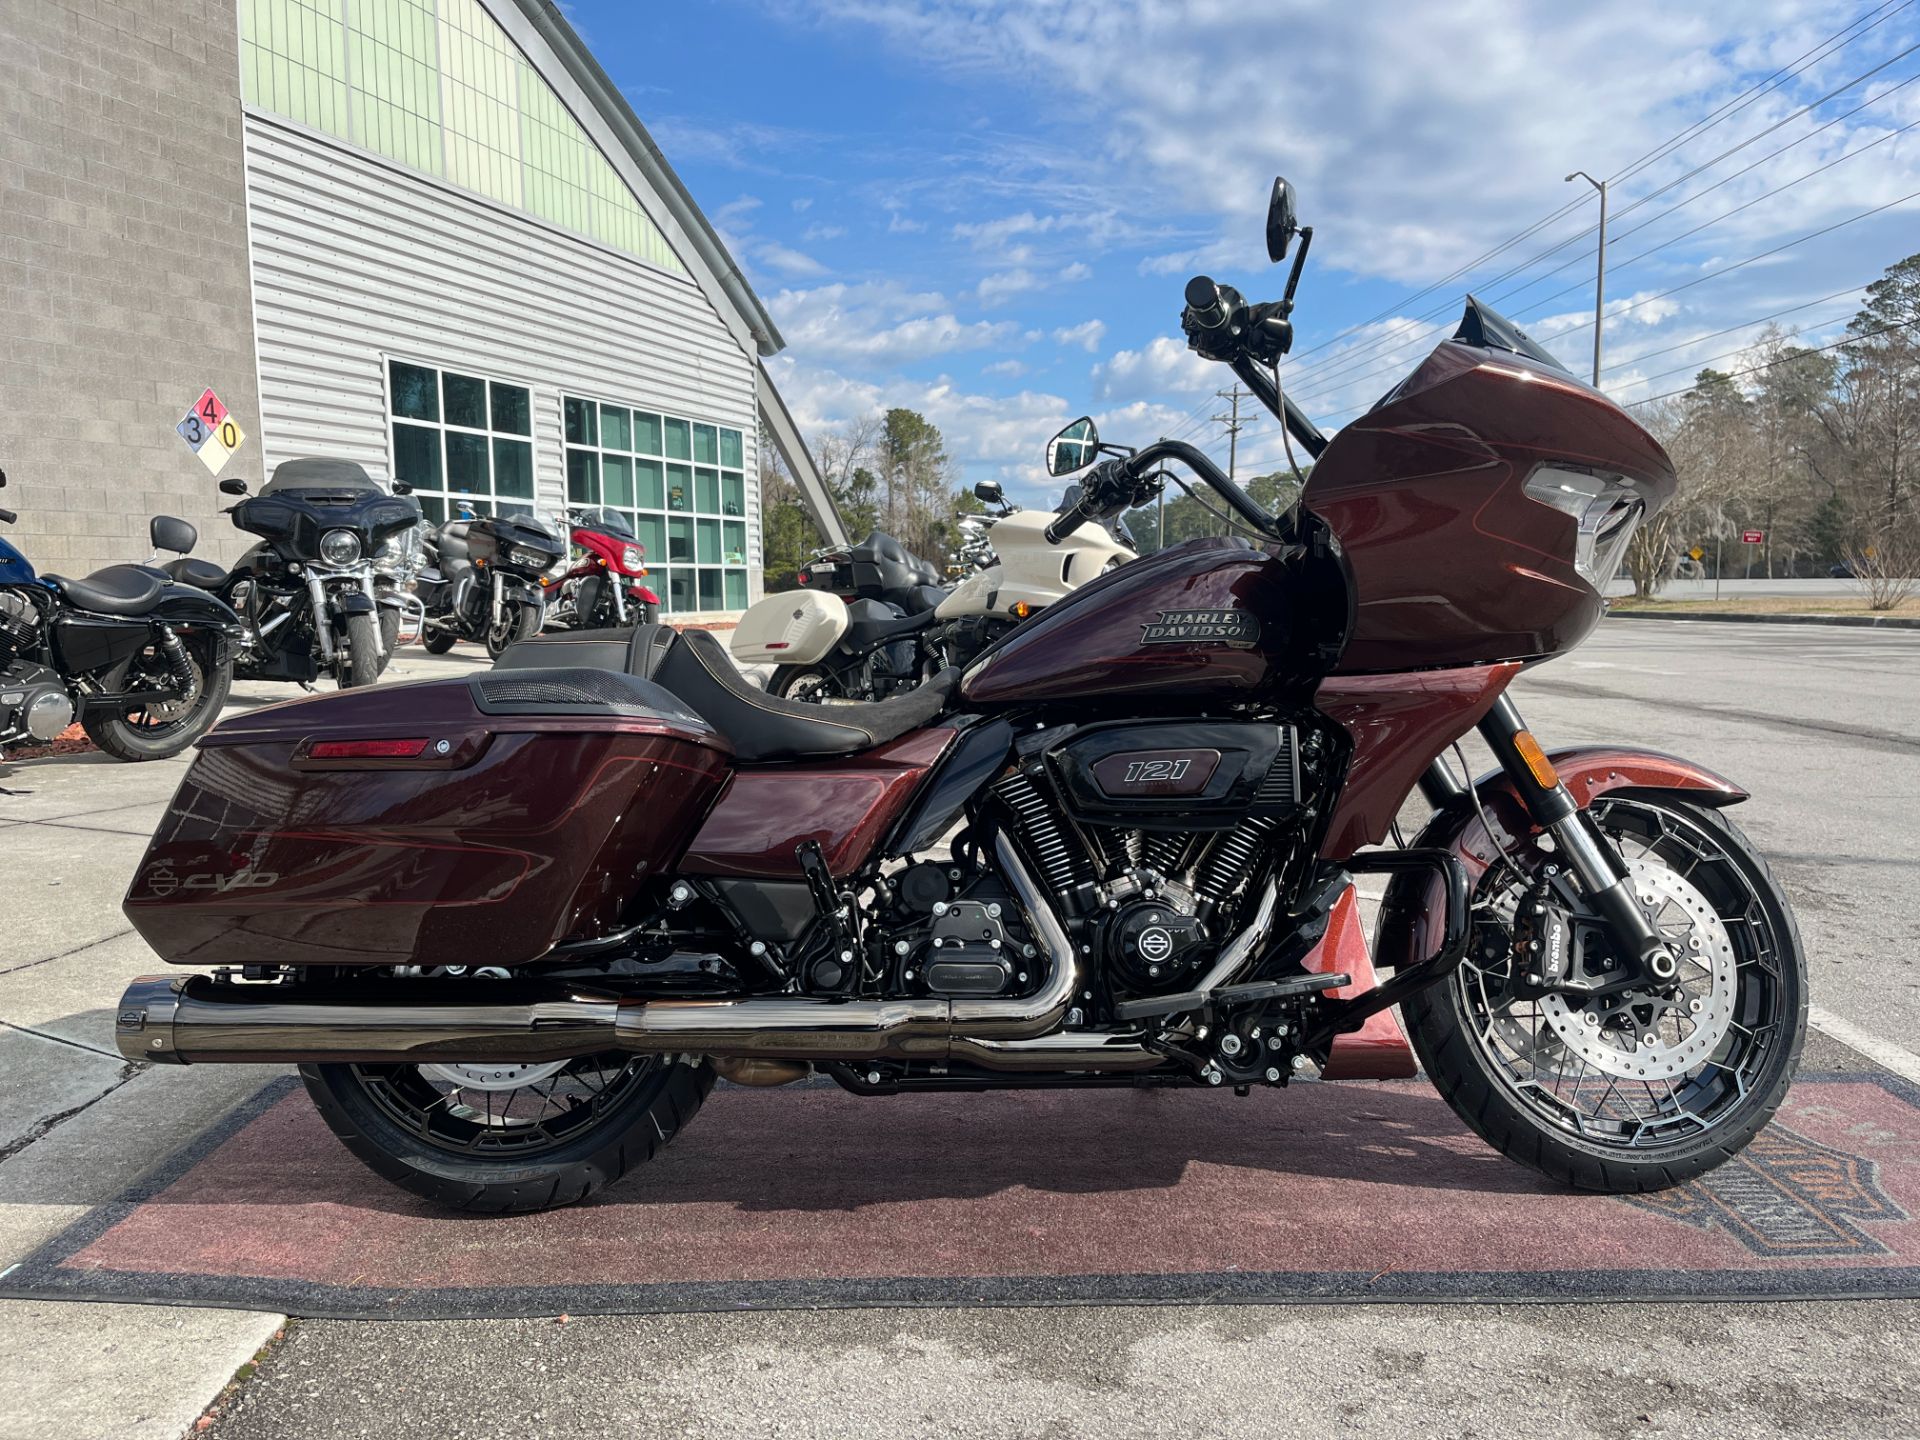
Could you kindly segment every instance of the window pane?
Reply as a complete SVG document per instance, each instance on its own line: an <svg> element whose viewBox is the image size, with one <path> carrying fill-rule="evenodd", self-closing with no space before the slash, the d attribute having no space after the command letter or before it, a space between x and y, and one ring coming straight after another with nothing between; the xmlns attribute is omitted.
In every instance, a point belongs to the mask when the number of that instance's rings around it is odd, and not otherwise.
<svg viewBox="0 0 1920 1440"><path fill-rule="evenodd" d="M743 465L742 433L736 430L722 429L719 433L720 455L720 465L740 469Z"/></svg>
<svg viewBox="0 0 1920 1440"><path fill-rule="evenodd" d="M482 495L489 493L488 441L484 436L448 431L445 436L446 452L447 490Z"/></svg>
<svg viewBox="0 0 1920 1440"><path fill-rule="evenodd" d="M632 460L628 456L608 454L602 457L602 488L604 503L609 506L625 509L633 506ZM608 416L603 412L602 421L604 434Z"/></svg>
<svg viewBox="0 0 1920 1440"><path fill-rule="evenodd" d="M492 425L493 430L514 434L530 435L530 396L527 387L494 384L490 386Z"/></svg>
<svg viewBox="0 0 1920 1440"><path fill-rule="evenodd" d="M438 373L434 370L395 361L390 364L391 405L395 416L431 421L439 421Z"/></svg>
<svg viewBox="0 0 1920 1440"><path fill-rule="evenodd" d="M630 420L631 412L626 409L602 404L600 408L601 444L604 448L626 450L631 449L631 429Z"/></svg>
<svg viewBox="0 0 1920 1440"><path fill-rule="evenodd" d="M708 425L694 425L693 430L694 458L698 463L710 465L717 463L717 445L715 428Z"/></svg>
<svg viewBox="0 0 1920 1440"><path fill-rule="evenodd" d="M702 469L696 472L696 509L701 512L711 514L719 511L718 473L709 469Z"/></svg>
<svg viewBox="0 0 1920 1440"><path fill-rule="evenodd" d="M571 444L597 444L596 407L593 402L567 397L564 402L564 424L566 441Z"/></svg>
<svg viewBox="0 0 1920 1440"><path fill-rule="evenodd" d="M744 475L737 473L723 472L721 478L722 504L722 513L731 516L742 516L744 512L744 496L745 492Z"/></svg>
<svg viewBox="0 0 1920 1440"><path fill-rule="evenodd" d="M666 453L669 458L684 460L691 458L690 426L688 421L668 417L664 423Z"/></svg>
<svg viewBox="0 0 1920 1440"><path fill-rule="evenodd" d="M698 574L699 608L704 611L714 611L722 608L722 585L720 572L713 570L700 570Z"/></svg>
<svg viewBox="0 0 1920 1440"><path fill-rule="evenodd" d="M425 523L429 526L437 526L447 519L445 500L438 496L418 496Z"/></svg>
<svg viewBox="0 0 1920 1440"><path fill-rule="evenodd" d="M692 473L686 466L667 465L666 470L666 479L668 490L668 509L682 511L690 509L692 504Z"/></svg>
<svg viewBox="0 0 1920 1440"><path fill-rule="evenodd" d="M688 570L677 570L671 573L668 583L666 598L669 610L680 613L690 612L698 608L695 590L695 572Z"/></svg>
<svg viewBox="0 0 1920 1440"><path fill-rule="evenodd" d="M486 382L480 379L449 373L443 374L445 423L479 429L487 428Z"/></svg>
<svg viewBox="0 0 1920 1440"><path fill-rule="evenodd" d="M496 438L493 442L495 493L500 496L531 500L533 496L532 448L529 442Z"/></svg>
<svg viewBox="0 0 1920 1440"><path fill-rule="evenodd" d="M671 517L668 521L669 553L667 558L675 562L692 561L694 557L693 542L693 523L689 518Z"/></svg>
<svg viewBox="0 0 1920 1440"><path fill-rule="evenodd" d="M721 559L720 548L720 521L702 519L697 522L697 559L702 564L719 564Z"/></svg>
<svg viewBox="0 0 1920 1440"><path fill-rule="evenodd" d="M662 422L660 416L637 410L633 412L634 448L637 452L656 455L661 453L662 435Z"/></svg>
<svg viewBox="0 0 1920 1440"><path fill-rule="evenodd" d="M746 532L743 522L728 521L723 523L723 546L725 563L733 565L741 565L745 563Z"/></svg>
<svg viewBox="0 0 1920 1440"><path fill-rule="evenodd" d="M658 563L666 558L664 519L643 514L636 518L635 533L650 564Z"/></svg>
<svg viewBox="0 0 1920 1440"><path fill-rule="evenodd" d="M727 570L725 574L725 608L732 610L744 609L747 605L747 576L745 570Z"/></svg>
<svg viewBox="0 0 1920 1440"><path fill-rule="evenodd" d="M662 468L659 462L642 459L635 462L636 505L641 509L654 510L663 509L665 504Z"/></svg>
<svg viewBox="0 0 1920 1440"><path fill-rule="evenodd" d="M568 500L574 504L599 505L598 456L590 451L568 449L567 457Z"/></svg>
<svg viewBox="0 0 1920 1440"><path fill-rule="evenodd" d="M394 428L394 474L396 478L422 489L439 490L443 488L441 465L440 431L426 427L395 423Z"/></svg>

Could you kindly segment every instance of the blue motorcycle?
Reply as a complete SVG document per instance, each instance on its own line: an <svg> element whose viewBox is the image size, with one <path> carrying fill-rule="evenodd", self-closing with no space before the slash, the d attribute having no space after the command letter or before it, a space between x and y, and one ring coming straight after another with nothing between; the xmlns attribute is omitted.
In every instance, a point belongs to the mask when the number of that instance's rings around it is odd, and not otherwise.
<svg viewBox="0 0 1920 1440"><path fill-rule="evenodd" d="M187 748L213 725L227 699L232 679L234 645L246 632L236 613L218 598L147 566L115 564L81 579L39 574L17 548L0 536L0 754L9 746L52 741L77 718L96 747L121 760L163 759ZM16 522L16 513L0 508L0 525Z"/></svg>

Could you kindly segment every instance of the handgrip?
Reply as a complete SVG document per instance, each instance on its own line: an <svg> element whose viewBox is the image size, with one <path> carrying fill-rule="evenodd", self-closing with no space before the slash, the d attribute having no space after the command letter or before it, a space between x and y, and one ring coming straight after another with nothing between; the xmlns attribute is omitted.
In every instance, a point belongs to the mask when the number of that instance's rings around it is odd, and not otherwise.
<svg viewBox="0 0 1920 1440"><path fill-rule="evenodd" d="M17 522L17 513L6 509L0 509L0 523L5 523L10 524Z"/></svg>
<svg viewBox="0 0 1920 1440"><path fill-rule="evenodd" d="M1185 302L1195 324L1204 329L1217 329L1227 320L1227 311L1218 285L1212 278L1204 275L1195 275L1186 285L1184 294Z"/></svg>
<svg viewBox="0 0 1920 1440"><path fill-rule="evenodd" d="M1056 544L1079 528L1090 517L1077 506L1049 523L1044 532L1044 537L1049 544Z"/></svg>

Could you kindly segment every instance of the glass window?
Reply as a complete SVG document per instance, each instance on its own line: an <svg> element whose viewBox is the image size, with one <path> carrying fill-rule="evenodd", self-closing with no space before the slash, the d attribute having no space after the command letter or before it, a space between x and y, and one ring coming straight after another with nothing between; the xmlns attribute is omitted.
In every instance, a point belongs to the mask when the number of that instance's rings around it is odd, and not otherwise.
<svg viewBox="0 0 1920 1440"><path fill-rule="evenodd" d="M446 372L442 377L445 423L479 430L487 428L488 420L486 392L486 382L477 378Z"/></svg>
<svg viewBox="0 0 1920 1440"><path fill-rule="evenodd" d="M390 402L394 416L433 422L440 420L438 374L435 370L394 361L390 365Z"/></svg>
<svg viewBox="0 0 1920 1440"><path fill-rule="evenodd" d="M583 396L563 396L569 502L574 505L599 504L621 516L643 549L651 572L648 583L662 596L667 613L744 608L748 586L743 433L739 430Z"/></svg>
<svg viewBox="0 0 1920 1440"><path fill-rule="evenodd" d="M495 510L497 500L511 500L515 509L526 509L534 497L534 467L528 387L392 359L388 364L392 444L392 475L413 485L424 515L435 524L455 512L454 500L484 514Z"/></svg>

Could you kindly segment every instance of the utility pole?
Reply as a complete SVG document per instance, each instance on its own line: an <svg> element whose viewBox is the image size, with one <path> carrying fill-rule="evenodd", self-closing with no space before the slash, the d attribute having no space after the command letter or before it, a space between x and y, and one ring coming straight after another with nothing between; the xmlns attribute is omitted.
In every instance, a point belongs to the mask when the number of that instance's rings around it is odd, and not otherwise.
<svg viewBox="0 0 1920 1440"><path fill-rule="evenodd" d="M1240 419L1240 401L1247 393L1237 381L1229 390L1216 392L1217 397L1230 402L1230 413L1211 416L1212 421L1225 427L1229 442L1229 478L1237 483L1237 437L1245 427Z"/></svg>
<svg viewBox="0 0 1920 1440"><path fill-rule="evenodd" d="M1608 189L1607 182L1596 180L1584 171L1577 170L1564 177L1569 182L1577 178L1584 179L1598 191L1600 204L1598 234L1592 383L1595 389L1600 388L1602 353L1602 330L1604 314L1604 291L1606 256Z"/></svg>

